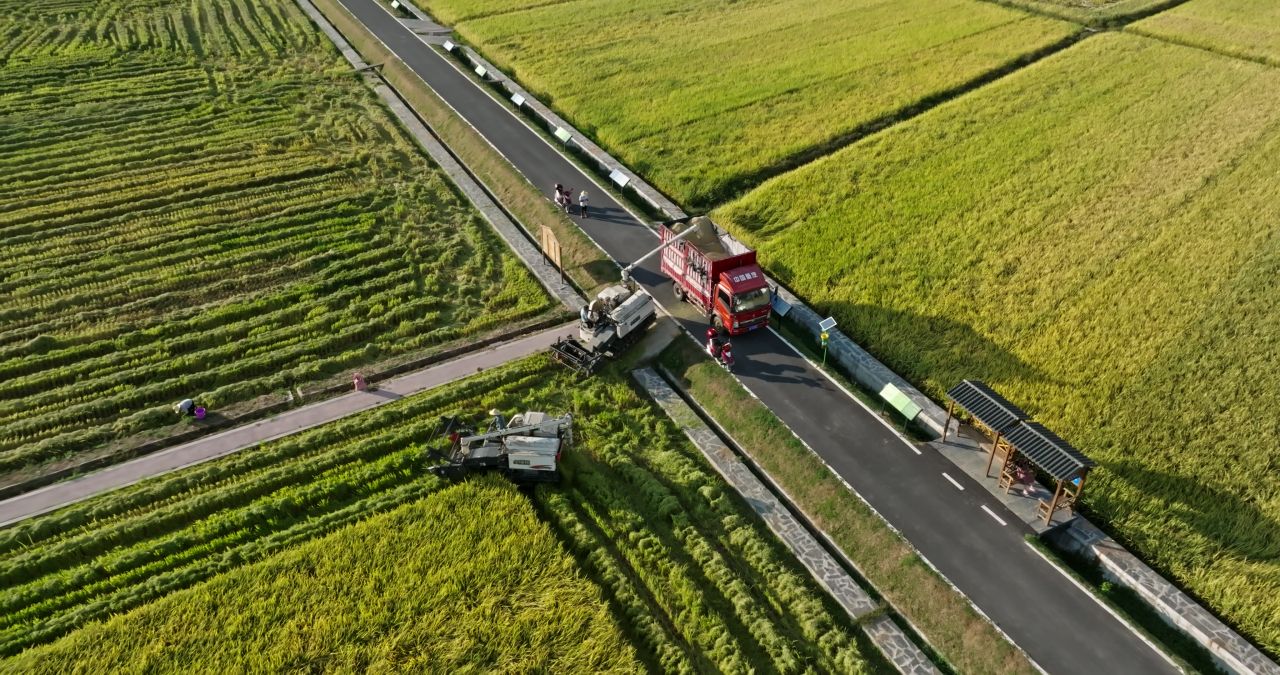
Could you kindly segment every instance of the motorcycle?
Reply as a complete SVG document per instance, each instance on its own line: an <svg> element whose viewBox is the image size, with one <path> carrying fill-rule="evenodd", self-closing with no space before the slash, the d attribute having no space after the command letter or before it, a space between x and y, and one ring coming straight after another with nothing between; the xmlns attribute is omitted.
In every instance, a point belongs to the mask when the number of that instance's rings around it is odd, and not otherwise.
<svg viewBox="0 0 1280 675"><path fill-rule="evenodd" d="M727 336L722 337L716 328L712 327L707 330L707 352L716 362L727 370L731 370L734 364L734 360L731 343Z"/></svg>

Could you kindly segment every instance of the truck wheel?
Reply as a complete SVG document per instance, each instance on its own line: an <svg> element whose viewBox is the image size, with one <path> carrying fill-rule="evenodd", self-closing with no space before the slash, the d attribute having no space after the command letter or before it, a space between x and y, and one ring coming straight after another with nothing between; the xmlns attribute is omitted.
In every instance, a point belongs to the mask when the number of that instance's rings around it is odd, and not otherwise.
<svg viewBox="0 0 1280 675"><path fill-rule="evenodd" d="M685 293L683 288L677 283L673 288L673 293L675 297L678 302L683 302L685 299Z"/></svg>

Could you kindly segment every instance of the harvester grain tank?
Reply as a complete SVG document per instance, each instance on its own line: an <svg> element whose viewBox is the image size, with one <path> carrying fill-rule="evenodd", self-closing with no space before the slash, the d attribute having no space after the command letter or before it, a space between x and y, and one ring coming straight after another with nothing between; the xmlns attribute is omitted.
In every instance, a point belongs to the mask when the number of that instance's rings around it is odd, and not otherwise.
<svg viewBox="0 0 1280 675"><path fill-rule="evenodd" d="M678 221L662 225L660 230L664 246L668 245L662 255L661 270L673 279L675 296L691 303L731 335L741 335L767 326L770 313L770 291L764 275L757 263L756 252L727 237L721 237L712 221L705 217L696 217L686 222Z"/></svg>

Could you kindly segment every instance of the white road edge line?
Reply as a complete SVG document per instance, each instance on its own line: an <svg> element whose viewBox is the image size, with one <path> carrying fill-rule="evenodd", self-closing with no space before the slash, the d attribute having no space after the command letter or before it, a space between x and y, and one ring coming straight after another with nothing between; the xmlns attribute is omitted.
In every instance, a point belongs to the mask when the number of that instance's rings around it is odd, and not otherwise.
<svg viewBox="0 0 1280 675"><path fill-rule="evenodd" d="M1180 672L1186 672L1168 653L1134 625L1128 618L1122 615L1105 602L1091 589L1085 586L1060 564L1050 558L1041 550L1029 542L1023 542L1026 546L1086 595L1126 627L1138 638Z"/></svg>
<svg viewBox="0 0 1280 675"><path fill-rule="evenodd" d="M942 476L960 491L964 491L966 489L946 472L942 472Z"/></svg>
<svg viewBox="0 0 1280 675"><path fill-rule="evenodd" d="M1007 522L1001 518L993 511L986 505L982 505L981 508L984 511L992 518L1002 526L1007 526Z"/></svg>

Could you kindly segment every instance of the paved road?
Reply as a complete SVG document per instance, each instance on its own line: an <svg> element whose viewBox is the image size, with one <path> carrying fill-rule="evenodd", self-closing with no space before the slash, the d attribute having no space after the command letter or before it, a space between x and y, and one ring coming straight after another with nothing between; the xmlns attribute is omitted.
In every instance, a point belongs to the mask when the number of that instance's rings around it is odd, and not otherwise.
<svg viewBox="0 0 1280 675"><path fill-rule="evenodd" d="M1137 673L1174 672L1170 664L1029 548L1022 538L1031 531L1005 510L1004 506L933 450L920 453L798 355L773 332L760 332L734 341L738 377L816 451L1044 669L1052 673ZM446 57L429 48L373 0L339 0L536 185L548 194L556 182L581 189L592 181L510 112L459 71ZM622 265L638 258L659 244L654 232L596 186L592 186L592 217L580 222L589 235ZM670 283L658 272L656 257L633 275L693 334L701 334L707 324L689 306L675 301ZM979 509L982 505L1007 518L1004 526ZM963 489L956 488L942 473L949 472Z"/></svg>
<svg viewBox="0 0 1280 675"><path fill-rule="evenodd" d="M198 439L73 479L55 484L0 502L0 527L77 502L103 492L126 486L157 475L227 455L263 442L289 435L435 387L546 349L558 337L572 333L577 326L561 326L503 343L379 383L375 391L355 392L294 409L271 418Z"/></svg>

